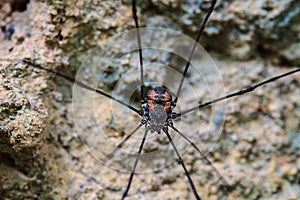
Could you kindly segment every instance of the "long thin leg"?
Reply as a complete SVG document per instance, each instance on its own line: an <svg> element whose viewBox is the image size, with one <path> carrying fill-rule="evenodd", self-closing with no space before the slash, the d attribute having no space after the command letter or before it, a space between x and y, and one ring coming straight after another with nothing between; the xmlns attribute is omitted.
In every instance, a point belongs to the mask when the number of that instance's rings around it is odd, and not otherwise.
<svg viewBox="0 0 300 200"><path fill-rule="evenodd" d="M36 63L33 63L30 59L24 58L26 59L4 59L0 58L0 61L15 61L22 62L31 66L48 72L56 75L68 81L77 85L82 88L98 93L108 98L125 106L132 110L140 115L142 115L142 110L138 110L138 109L108 94L96 88L91 87L84 83L66 75L54 70L47 68Z"/></svg>
<svg viewBox="0 0 300 200"><path fill-rule="evenodd" d="M182 166L185 172L185 174L188 179L189 183L191 187L195 197L197 200L201 200L201 199L197 192L193 182L190 176L188 171L187 170L185 165L175 145L169 133L168 134L168 130L169 129L165 128L163 130L166 134L168 138L168 139L172 145L173 148L179 160L179 162Z"/></svg>
<svg viewBox="0 0 300 200"><path fill-rule="evenodd" d="M111 160L117 151L121 149L125 143L130 137L136 133L136 131L140 129L143 124L139 124L130 134L125 137L125 139L124 139L118 144L117 145L110 153L106 155L104 160L103 163L104 165L108 164L106 163ZM91 177L89 178L93 180L97 183L99 182L93 177Z"/></svg>
<svg viewBox="0 0 300 200"><path fill-rule="evenodd" d="M143 58L142 53L141 40L139 28L137 13L136 5L136 1L134 0L132 0L132 13L135 24L137 37L138 46L139 56L140 67L141 85L141 102L143 105L144 101L144 82L143 65Z"/></svg>
<svg viewBox="0 0 300 200"><path fill-rule="evenodd" d="M127 140L138 130L145 124L141 123L128 135L127 135L125 139L121 142L107 155L106 155L104 160L103 163L104 166L111 160L117 151L121 149ZM88 177L86 180L87 183L90 179L91 180L98 184L102 184L93 176L90 176L86 173L82 171L81 173ZM79 199L81 195L79 193L75 193L76 194L72 195L73 198L71 199ZM103 168L97 170L97 174L101 172Z"/></svg>
<svg viewBox="0 0 300 200"><path fill-rule="evenodd" d="M175 131L187 141L195 148L204 159L214 170L222 180L224 187L225 185L226 191L228 187L229 189L230 187L226 180L225 179L220 173L214 166L212 163L195 144L187 137L181 132L173 126L169 126Z"/></svg>
<svg viewBox="0 0 300 200"><path fill-rule="evenodd" d="M125 143L142 125L143 127L143 124L139 124L130 134L126 136L126 138L115 147L113 151L107 155L105 157L104 164L106 164L106 162L113 158L113 157L118 150L122 148Z"/></svg>
<svg viewBox="0 0 300 200"><path fill-rule="evenodd" d="M184 80L187 74L190 64L190 62L194 54L194 52L199 41L206 24L210 16L214 9L215 5L217 1L218 0L212 0L210 9L209 10L204 20L201 24L196 38L187 62L183 73L182 78L179 85L177 92L176 97L174 101L176 103L180 94Z"/></svg>
<svg viewBox="0 0 300 200"><path fill-rule="evenodd" d="M223 100L231 98L237 96L245 94L255 90L256 88L260 87L269 83L277 80L295 73L300 72L300 67L290 71L283 74L278 75L261 82L251 85L243 89L236 92L234 92L224 96L211 101L206 102L198 105L194 107L179 113L172 113L172 118L174 119L180 116L188 113L201 108L208 106Z"/></svg>
<svg viewBox="0 0 300 200"><path fill-rule="evenodd" d="M145 133L140 146L139 149L138 154L133 167L130 175L127 187L124 193L123 192L122 200L125 199L129 191L133 177L135 173L135 170L139 160L141 152L143 148L144 144L145 143L148 131L148 129L146 125L145 132Z"/></svg>

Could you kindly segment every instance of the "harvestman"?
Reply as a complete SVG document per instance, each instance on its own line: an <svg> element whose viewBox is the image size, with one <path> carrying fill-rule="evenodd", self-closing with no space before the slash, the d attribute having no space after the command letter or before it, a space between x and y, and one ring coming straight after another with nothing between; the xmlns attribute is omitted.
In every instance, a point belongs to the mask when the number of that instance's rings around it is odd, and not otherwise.
<svg viewBox="0 0 300 200"><path fill-rule="evenodd" d="M143 49L141 42L136 5L136 1L132 0L132 13L135 24L139 56L140 80L140 100L141 110L97 88L94 88L84 83L57 71L45 67L35 63L30 59L26 58L22 59L0 59L2 61L19 61L36 68L49 72L65 79L87 90L93 91L126 107L141 116L140 124L129 134L125 138L122 142L118 144L112 152L106 156L105 162L112 158L118 149L121 149L125 142L143 126L145 127L144 135L140 145L138 153L129 177L128 183L122 197L123 200L127 197L139 160L142 151L149 131L159 133L164 132L175 152L179 162L181 164L193 193L197 200L201 199L182 158L169 133L169 129L174 130L178 134L198 151L208 164L210 164L221 178L225 187L229 187L225 180L212 164L192 141L174 126L173 120L181 116L199 109L230 98L248 93L255 90L257 88L300 71L299 67L287 72L249 86L237 91L207 102L196 105L189 109L177 113L172 111L176 106L176 105L181 92L183 83L189 68L191 59L207 22L215 7L217 0L212 0L209 10L199 28L198 33L183 72L176 94L173 96L164 86L159 86L145 92L144 79Z"/></svg>

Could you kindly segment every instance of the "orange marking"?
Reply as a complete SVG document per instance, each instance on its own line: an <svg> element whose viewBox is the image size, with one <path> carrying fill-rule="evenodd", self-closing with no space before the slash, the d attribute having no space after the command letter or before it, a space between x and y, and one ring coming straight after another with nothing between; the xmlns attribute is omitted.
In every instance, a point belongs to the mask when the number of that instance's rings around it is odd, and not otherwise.
<svg viewBox="0 0 300 200"><path fill-rule="evenodd" d="M164 108L165 111L168 111L169 110L171 106L171 102L166 102Z"/></svg>
<svg viewBox="0 0 300 200"><path fill-rule="evenodd" d="M168 101L170 100L170 94L167 92L165 92L164 97L165 100Z"/></svg>
<svg viewBox="0 0 300 200"><path fill-rule="evenodd" d="M154 90L151 90L148 95L148 98L153 99L155 98L156 94Z"/></svg>
<svg viewBox="0 0 300 200"><path fill-rule="evenodd" d="M147 100L147 101L149 108L149 109L153 110L154 109L153 100Z"/></svg>

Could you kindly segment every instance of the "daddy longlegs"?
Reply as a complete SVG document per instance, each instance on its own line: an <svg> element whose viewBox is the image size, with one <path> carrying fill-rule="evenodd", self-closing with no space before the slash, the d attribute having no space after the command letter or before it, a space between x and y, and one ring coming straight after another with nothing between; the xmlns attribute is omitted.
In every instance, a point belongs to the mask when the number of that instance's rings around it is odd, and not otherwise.
<svg viewBox="0 0 300 200"><path fill-rule="evenodd" d="M139 28L139 23L136 5L136 1L132 0L132 14L135 25L136 43L138 47L138 67L140 71L138 92L140 101L138 105L132 104L118 98L107 92L89 85L77 78L73 78L59 71L50 69L37 63L32 58L15 59L5 58L1 58L1 62L5 61L14 62L21 62L32 67L60 77L83 89L97 93L128 109L133 113L140 116L140 122L132 131L123 136L123 138L110 153L106 154L103 162L108 162L119 149L120 151L129 139L130 141L131 136L138 133L138 130L144 129L144 136L140 139L140 143L135 146L138 150L136 157L134 160L129 176L127 184L122 191L122 200L130 196L130 190L132 182L137 175L135 171L139 161L144 146L147 141L147 137L150 133L164 135L167 139L169 144L173 149L178 160L178 164L182 166L183 170L188 182L191 192L196 199L204 199L200 185L196 186L180 152L173 141L170 131L189 144L198 153L205 163L212 167L224 186L226 193L230 193L233 189L232 186L213 165L208 156L207 152L202 152L196 143L186 136L186 133L177 128L175 120L198 110L218 103L237 96L244 95L271 83L295 74L300 71L300 68L296 68L264 80L257 82L233 92L229 92L222 96L205 102L189 106L190 108L177 112L174 110L178 103L183 89L184 82L187 77L197 45L205 28L205 26L214 10L217 0L212 0L210 7L205 17L202 21L196 36L195 42L190 48L189 56L182 71L182 76L179 81L177 80L178 85L176 90L171 90L163 85L155 86L147 84L145 77L146 66L144 66L144 59L143 52L145 51L141 39L141 30Z"/></svg>

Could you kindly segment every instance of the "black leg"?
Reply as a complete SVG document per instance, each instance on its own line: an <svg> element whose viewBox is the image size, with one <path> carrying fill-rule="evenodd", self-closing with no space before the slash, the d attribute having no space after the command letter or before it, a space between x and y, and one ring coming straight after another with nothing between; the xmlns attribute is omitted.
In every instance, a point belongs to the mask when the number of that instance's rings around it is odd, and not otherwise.
<svg viewBox="0 0 300 200"><path fill-rule="evenodd" d="M138 127L137 127L127 136L126 137L123 141L118 144L109 154L105 156L104 164L106 164L106 162L113 158L113 157L117 151L121 149L127 140L140 128L142 128L140 127L144 124L139 124Z"/></svg>
<svg viewBox="0 0 300 200"><path fill-rule="evenodd" d="M204 152L201 152L199 148L188 138L177 129L173 126L169 126L175 131L187 141L195 148L207 163L211 166L221 179L226 190L228 192L227 188L228 189L230 189L230 187L226 180L225 179L220 173L214 166L210 160L202 153Z"/></svg>
<svg viewBox="0 0 300 200"><path fill-rule="evenodd" d="M214 9L215 5L217 1L218 0L212 0L210 9L209 10L205 18L201 24L196 38L187 62L183 73L182 78L180 82L174 102L177 103L178 98L180 94L184 80L187 74L189 66L190 66L190 62L194 54L194 52L199 41L206 24L210 16Z"/></svg>
<svg viewBox="0 0 300 200"><path fill-rule="evenodd" d="M239 91L231 93L225 96L218 98L214 100L203 103L198 105L194 107L179 113L172 113L172 118L174 119L182 115L189 113L193 111L204 107L209 106L220 101L244 94L253 91L257 88L267 84L271 82L273 82L277 80L295 73L300 72L300 67L290 71L283 74L278 75L261 82L254 84L243 89Z"/></svg>
<svg viewBox="0 0 300 200"><path fill-rule="evenodd" d="M143 148L144 144L145 143L148 131L147 125L145 128L145 133L140 146L139 149L138 154L133 167L131 172L127 186L127 187L124 193L123 192L122 200L125 199L129 191L133 178L134 174L135 174L135 170L139 160L141 152Z"/></svg>
<svg viewBox="0 0 300 200"><path fill-rule="evenodd" d="M33 62L29 59L28 58L22 59L4 59L0 58L0 61L15 61L22 62L36 68L46 71L50 73L58 76L65 79L66 80L77 85L82 88L86 89L90 91L93 91L102 95L114 101L119 103L137 113L140 115L142 115L142 110L140 110L108 94L96 88L91 87L84 83L66 75L59 72L45 67Z"/></svg>
<svg viewBox="0 0 300 200"><path fill-rule="evenodd" d="M168 138L168 139L172 145L173 148L179 160L179 162L182 166L185 172L185 174L188 179L189 183L191 187L195 197L197 200L201 200L201 199L197 192L193 182L190 176L188 171L187 170L185 165L175 145L171 138L167 128L164 128L163 130L166 134Z"/></svg>
<svg viewBox="0 0 300 200"><path fill-rule="evenodd" d="M144 101L144 83L143 66L143 58L142 53L141 40L139 28L137 13L136 5L136 1L134 0L132 0L132 13L135 24L137 37L138 46L139 56L140 67L141 85L141 102L143 105Z"/></svg>
<svg viewBox="0 0 300 200"><path fill-rule="evenodd" d="M121 149L127 140L143 126L144 124L140 123L129 135L127 135L123 141L118 144L109 154L105 156L105 160L103 161L104 165L105 166L113 157L117 151ZM80 172L85 175L85 176L89 178L87 178L85 183L90 181L91 180L98 184L101 184L95 177L91 176L86 173L82 171ZM74 193L76 194L72 195L72 199L79 199L81 195L78 193ZM103 168L99 168L97 172L95 173L99 173L101 172Z"/></svg>

